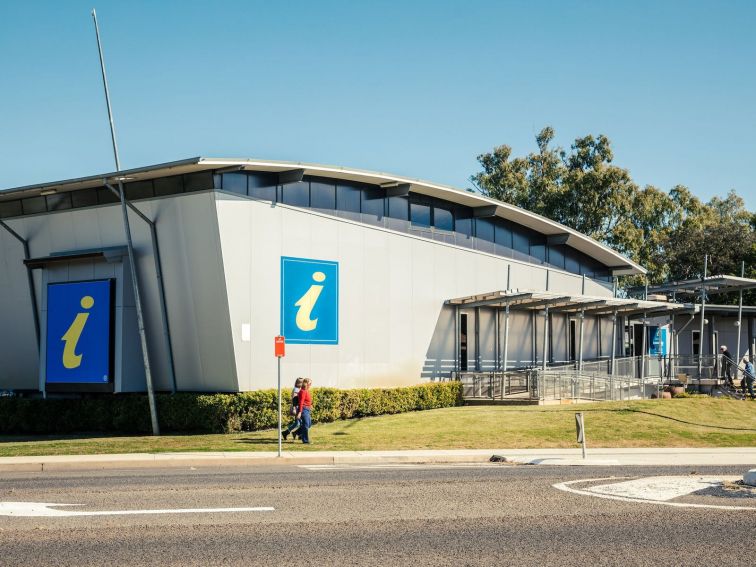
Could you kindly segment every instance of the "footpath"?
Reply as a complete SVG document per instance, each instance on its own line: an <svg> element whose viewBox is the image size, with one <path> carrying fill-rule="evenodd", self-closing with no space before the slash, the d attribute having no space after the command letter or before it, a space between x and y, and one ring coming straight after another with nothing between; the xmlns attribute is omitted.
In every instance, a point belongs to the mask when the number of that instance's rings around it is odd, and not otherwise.
<svg viewBox="0 0 756 567"><path fill-rule="evenodd" d="M0 457L0 472L25 472L165 468L298 465L342 465L347 466L417 464L455 464L496 462L526 465L611 466L742 466L748 468L756 468L756 447L739 448L597 448L588 450L586 459L582 458L580 449L500 449L444 450L362 451L284 451L279 458L276 452L187 452L12 457Z"/></svg>

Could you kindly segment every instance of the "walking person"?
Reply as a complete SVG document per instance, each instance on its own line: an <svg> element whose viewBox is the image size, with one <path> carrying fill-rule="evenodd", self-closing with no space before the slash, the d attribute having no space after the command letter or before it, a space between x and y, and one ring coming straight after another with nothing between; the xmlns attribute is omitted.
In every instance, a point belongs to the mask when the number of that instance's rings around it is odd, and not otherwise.
<svg viewBox="0 0 756 567"><path fill-rule="evenodd" d="M310 391L311 383L311 378L305 378L302 383L302 387L299 393L299 411L296 417L301 420L301 425L299 431L299 436L304 444L309 444L309 430L311 425L312 396Z"/></svg>
<svg viewBox="0 0 756 567"><path fill-rule="evenodd" d="M745 365L745 369L743 379L743 400L747 399L746 398L746 386L752 400L756 399L753 388L754 381L756 378L756 374L754 368L754 364L747 357L743 357L743 362Z"/></svg>
<svg viewBox="0 0 756 567"><path fill-rule="evenodd" d="M296 380L291 393L291 403L289 413L294 418L287 428L282 432L282 436L285 441L288 437L288 435L293 433L293 437L295 440L298 434L297 431L301 425L301 421L297 415L299 411L299 393L302 386L303 378L299 377Z"/></svg>
<svg viewBox="0 0 756 567"><path fill-rule="evenodd" d="M733 366L733 360L732 355L729 351L725 345L720 346L721 360L722 369L724 374L725 381L725 385L735 390L732 372Z"/></svg>

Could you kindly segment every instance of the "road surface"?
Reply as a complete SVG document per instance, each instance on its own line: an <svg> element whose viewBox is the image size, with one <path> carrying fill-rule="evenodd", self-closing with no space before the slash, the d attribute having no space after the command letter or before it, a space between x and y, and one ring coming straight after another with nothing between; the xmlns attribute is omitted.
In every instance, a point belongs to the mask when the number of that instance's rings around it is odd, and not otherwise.
<svg viewBox="0 0 756 567"><path fill-rule="evenodd" d="M315 565L473 565L488 564L591 565L756 565L756 492L732 484L716 487L717 479L735 479L744 472L741 467L574 467L473 464L467 465L302 466L209 469L25 473L4 473L0 479L0 565L290 565L296 562ZM700 486L704 488L692 494L686 486ZM220 511L227 508L250 508L244 511ZM678 488L680 494L665 493Z"/></svg>

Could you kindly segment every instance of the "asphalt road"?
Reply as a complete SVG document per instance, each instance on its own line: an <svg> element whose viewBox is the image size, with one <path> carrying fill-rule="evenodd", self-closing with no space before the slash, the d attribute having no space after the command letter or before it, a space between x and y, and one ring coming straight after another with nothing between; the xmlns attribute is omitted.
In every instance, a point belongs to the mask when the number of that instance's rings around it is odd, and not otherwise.
<svg viewBox="0 0 756 567"><path fill-rule="evenodd" d="M600 498L556 490L552 485L566 481L615 477L742 475L742 468L567 467L488 465L484 466L414 466L347 468L258 467L253 469L106 471L86 473L5 473L0 480L0 502L79 504L84 506L52 508L65 511L117 511L255 507L272 507L270 511L48 517L0 516L0 565L290 565L294 563L321 565L442 565L513 564L566 565L756 565L756 495L743 493L729 499L713 493L675 500L681 502L746 505L748 510L687 507Z"/></svg>

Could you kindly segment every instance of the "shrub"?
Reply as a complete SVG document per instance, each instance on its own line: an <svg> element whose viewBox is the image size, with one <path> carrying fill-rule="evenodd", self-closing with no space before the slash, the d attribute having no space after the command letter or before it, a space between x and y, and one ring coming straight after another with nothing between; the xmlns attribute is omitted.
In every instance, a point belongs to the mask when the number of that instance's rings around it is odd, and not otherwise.
<svg viewBox="0 0 756 567"><path fill-rule="evenodd" d="M59 434L80 432L127 433L149 433L151 429L148 401L145 395L122 394L74 399L60 399L0 398L0 434ZM225 433L273 428L277 425L277 402L275 389L232 394L208 394L196 393L156 394L156 400L161 431L170 432ZM336 420L456 406L461 404L461 390L459 382L441 382L401 388L340 390L333 388L313 388L313 422L331 422ZM288 392L283 392L282 408L286 419L289 405Z"/></svg>

